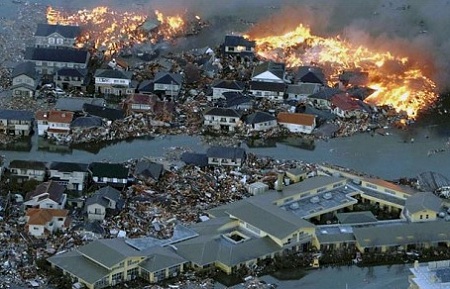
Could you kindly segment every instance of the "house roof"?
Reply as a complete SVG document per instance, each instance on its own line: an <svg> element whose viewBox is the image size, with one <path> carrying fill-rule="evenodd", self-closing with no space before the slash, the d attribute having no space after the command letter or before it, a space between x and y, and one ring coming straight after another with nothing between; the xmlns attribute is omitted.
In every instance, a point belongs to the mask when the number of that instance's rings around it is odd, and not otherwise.
<svg viewBox="0 0 450 289"><path fill-rule="evenodd" d="M216 79L211 86L213 88L220 88L234 90L243 90L245 86L244 82L234 80L230 80Z"/></svg>
<svg viewBox="0 0 450 289"><path fill-rule="evenodd" d="M129 71L116 70L112 69L97 69L95 73L95 77L109 78L122 79L131 80L133 75L133 72Z"/></svg>
<svg viewBox="0 0 450 289"><path fill-rule="evenodd" d="M224 46L234 46L234 47L238 46L251 47L255 47L256 45L256 43L247 39L242 36L234 35L226 35L224 41Z"/></svg>
<svg viewBox="0 0 450 289"><path fill-rule="evenodd" d="M57 203L61 203L61 200L65 191L65 187L57 182L51 180L51 181L44 182L36 186L35 190L27 193L25 200L29 200L34 197L39 196L43 194L48 194L48 198L56 202Z"/></svg>
<svg viewBox="0 0 450 289"><path fill-rule="evenodd" d="M26 212L26 216L29 218L27 224L30 225L44 225L50 222L51 222L54 217L67 217L69 212L67 211L69 210L61 209L54 209L28 208Z"/></svg>
<svg viewBox="0 0 450 289"><path fill-rule="evenodd" d="M439 212L441 208L443 201L437 196L431 192L419 192L415 194L408 197L405 202L405 207L411 214L425 210L430 210L435 212Z"/></svg>
<svg viewBox="0 0 450 289"><path fill-rule="evenodd" d="M394 224L387 226L376 226L354 227L353 232L358 243L363 247L397 246L412 244L429 243L446 242L450 239L450 222L415 222L411 223L406 222L398 224Z"/></svg>
<svg viewBox="0 0 450 289"><path fill-rule="evenodd" d="M27 61L25 62L19 63L19 64L15 66L12 72L12 78L14 78L21 75L25 75L31 77L32 79L36 79L37 76L35 68L36 67L34 62Z"/></svg>
<svg viewBox="0 0 450 289"><path fill-rule="evenodd" d="M109 203L109 200L116 201L114 202L119 203L121 200L121 192L114 188L110 186L106 186L97 190L94 194L87 198L85 204L86 207L93 204L99 204L105 207L107 207Z"/></svg>
<svg viewBox="0 0 450 289"><path fill-rule="evenodd" d="M271 73L277 77L282 80L284 79L285 68L285 64L284 63L280 63L269 61L268 62L264 62L256 66L253 71L252 78L253 78L267 71L271 72Z"/></svg>
<svg viewBox="0 0 450 289"><path fill-rule="evenodd" d="M83 78L87 76L87 69L75 68L62 68L56 71L56 76L57 76L78 77Z"/></svg>
<svg viewBox="0 0 450 289"><path fill-rule="evenodd" d="M295 78L296 82L309 83L311 83L326 84L326 80L323 71L320 67L312 66L300 66L297 71Z"/></svg>
<svg viewBox="0 0 450 289"><path fill-rule="evenodd" d="M46 120L49 122L70 124L72 122L74 114L73 112L63 111L49 110L51 111L40 111L36 112L36 120Z"/></svg>
<svg viewBox="0 0 450 289"><path fill-rule="evenodd" d="M62 98L58 98L54 108L57 110L67 111L78 112L82 112L83 110L83 105L86 103L102 106L105 104L105 100L102 98L97 98L77 97L60 97Z"/></svg>
<svg viewBox="0 0 450 289"><path fill-rule="evenodd" d="M77 250L73 250L60 254L54 255L47 259L50 263L55 265L72 274L92 284L101 279L109 274L109 270L98 264L90 260L84 256Z"/></svg>
<svg viewBox="0 0 450 289"><path fill-rule="evenodd" d="M201 167L209 165L208 164L208 158L206 154L196 153L184 152L181 156L181 161L185 162L186 164L193 165Z"/></svg>
<svg viewBox="0 0 450 289"><path fill-rule="evenodd" d="M228 108L238 106L244 104L246 104L253 105L253 101L254 101L253 97L240 93L242 92L229 91L228 92L224 92L223 95L225 98L225 106Z"/></svg>
<svg viewBox="0 0 450 289"><path fill-rule="evenodd" d="M84 163L66 162L50 162L52 163L48 166L50 170L54 170L62 172L87 172L88 166L89 165Z"/></svg>
<svg viewBox="0 0 450 289"><path fill-rule="evenodd" d="M331 100L332 97L337 94L341 93L343 92L339 89L335 88L326 87L315 93L309 96L308 97L312 99L318 99Z"/></svg>
<svg viewBox="0 0 450 289"><path fill-rule="evenodd" d="M97 105L85 103L84 105L83 103L83 109L86 113L90 115L99 117L113 121L120 119L123 119L125 116L123 110L115 109L106 107L101 105Z"/></svg>
<svg viewBox="0 0 450 289"><path fill-rule="evenodd" d="M255 124L260 123L267 122L271 121L276 120L276 117L269 113L260 111L258 111L256 112L251 114L246 117L245 118L245 123L248 124Z"/></svg>
<svg viewBox="0 0 450 289"><path fill-rule="evenodd" d="M164 170L164 168L162 164L157 163L149 161L144 160L142 161L138 161L135 167L135 175L138 176L142 176L147 178L151 178L155 180L158 180L162 174Z"/></svg>
<svg viewBox="0 0 450 289"><path fill-rule="evenodd" d="M103 121L101 118L93 116L89 116L85 117L79 117L74 120L71 124L70 127L73 128L87 128L100 127L103 125Z"/></svg>
<svg viewBox="0 0 450 289"><path fill-rule="evenodd" d="M210 158L217 158L234 159L232 160L239 159L244 159L246 154L245 150L242 148L228 147L214 146L207 149L206 155Z"/></svg>
<svg viewBox="0 0 450 289"><path fill-rule="evenodd" d="M285 93L309 95L313 94L317 91L320 84L314 83L299 83L301 84L296 84L288 85Z"/></svg>
<svg viewBox="0 0 450 289"><path fill-rule="evenodd" d="M154 79L154 83L165 84L174 84L181 85L182 83L182 75L173 73L163 72L157 72Z"/></svg>
<svg viewBox="0 0 450 289"><path fill-rule="evenodd" d="M270 82L254 81L250 81L249 86L250 84L250 90L270 91L277 92L284 92L286 88L286 85L283 83Z"/></svg>
<svg viewBox="0 0 450 289"><path fill-rule="evenodd" d="M233 109L225 108L221 108L215 107L208 110L208 111L203 114L205 115L220 116L229 117L233 117L240 118L241 116L241 114L240 113Z"/></svg>
<svg viewBox="0 0 450 289"><path fill-rule="evenodd" d="M125 101L126 103L135 104L147 104L151 106L153 106L157 100L159 98L155 95L153 94L131 94Z"/></svg>
<svg viewBox="0 0 450 289"><path fill-rule="evenodd" d="M297 113L293 113L281 112L277 115L277 119L279 123L285 123L303 125L309 126L313 126L315 121L315 116L310 114Z"/></svg>
<svg viewBox="0 0 450 289"><path fill-rule="evenodd" d="M93 176L99 177L120 178L127 178L130 170L123 165L124 164L116 163L92 162L94 163L91 163L89 168L92 173Z"/></svg>
<svg viewBox="0 0 450 289"><path fill-rule="evenodd" d="M361 110L361 107L356 99L350 97L344 93L334 95L331 99L331 102L334 106L339 108L345 111L348 111Z"/></svg>
<svg viewBox="0 0 450 289"><path fill-rule="evenodd" d="M0 110L0 119L13 120L31 121L34 119L34 115L32 111L20 110L10 110L6 109L4 110Z"/></svg>
<svg viewBox="0 0 450 289"><path fill-rule="evenodd" d="M57 33L66 38L73 38L73 39L77 37L81 34L81 29L79 26L59 25L53 25L49 24L39 23L37 26L36 33L35 31L35 36L40 36L45 37L50 35L54 33Z"/></svg>
<svg viewBox="0 0 450 289"><path fill-rule="evenodd" d="M92 242L88 244L78 248L78 250L81 254L86 256L92 259L106 267L110 268L117 264L121 262L125 259L129 257L145 256L143 252L137 250L127 244L126 243L124 238L116 238L114 239L99 239Z"/></svg>
<svg viewBox="0 0 450 289"><path fill-rule="evenodd" d="M44 162L37 161L17 160L12 160L9 165L9 168L13 168L28 169L40 170L45 171L46 169L46 163Z"/></svg>
<svg viewBox="0 0 450 289"><path fill-rule="evenodd" d="M144 80L139 84L138 89L139 93L149 93L154 91L154 81L152 80Z"/></svg>
<svg viewBox="0 0 450 289"><path fill-rule="evenodd" d="M58 62L73 63L86 64L88 60L89 56L88 52L83 50L67 49L38 48L28 47L25 53L25 59L29 60L38 61L47 61Z"/></svg>
<svg viewBox="0 0 450 289"><path fill-rule="evenodd" d="M373 223L378 222L378 221L374 214L370 211L364 211L362 212L357 212L341 213L337 213L336 216L340 224L354 224L369 223Z"/></svg>

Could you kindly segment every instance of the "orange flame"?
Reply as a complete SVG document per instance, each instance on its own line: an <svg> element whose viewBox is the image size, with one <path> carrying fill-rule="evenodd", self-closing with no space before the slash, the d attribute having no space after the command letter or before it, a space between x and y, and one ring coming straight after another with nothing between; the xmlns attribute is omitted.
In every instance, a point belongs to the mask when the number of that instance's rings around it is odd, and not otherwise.
<svg viewBox="0 0 450 289"><path fill-rule="evenodd" d="M155 42L162 37L164 39L171 39L184 32L185 21L179 16L164 16L160 11L155 11L156 17L160 24L157 30L157 35L146 33L140 28L148 17L142 13L132 12L120 12L111 10L107 7L101 6L90 10L84 9L72 14L65 13L49 7L47 9L47 21L49 24L70 25L82 26L82 34L77 41L76 46L80 48L85 47L103 50L110 54L117 52L122 49L136 44L148 42Z"/></svg>
<svg viewBox="0 0 450 289"><path fill-rule="evenodd" d="M165 39L170 39L174 37L183 32L185 23L184 21L179 15L175 16L167 16L163 15L160 11L156 10L155 9L155 14L157 18L157 19L161 24L160 28L159 29L159 34L163 36L164 36Z"/></svg>
<svg viewBox="0 0 450 289"><path fill-rule="evenodd" d="M424 74L419 63L412 61L406 57L395 55L390 52L379 52L364 46L356 46L338 37L326 38L312 35L309 27L300 24L293 30L284 34L261 37L247 36L256 42L256 53L264 59L283 62L289 67L297 67L303 65L318 65L324 68L325 73L330 76L330 80L336 80L343 70L359 70L367 72L369 76L369 87L377 91L365 100L376 105L390 105L398 112L405 112L409 118L416 118L418 113L433 103L437 98L435 83ZM396 72L389 71L395 64Z"/></svg>

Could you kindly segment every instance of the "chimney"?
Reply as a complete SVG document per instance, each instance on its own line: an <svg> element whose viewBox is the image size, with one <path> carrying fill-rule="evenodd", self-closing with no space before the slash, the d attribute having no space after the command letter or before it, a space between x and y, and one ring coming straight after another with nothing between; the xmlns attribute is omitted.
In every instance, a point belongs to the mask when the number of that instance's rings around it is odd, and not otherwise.
<svg viewBox="0 0 450 289"><path fill-rule="evenodd" d="M284 173L285 172L279 171L277 177L277 181L275 183L275 187L276 191L281 192L283 190L284 182L283 184L284 180Z"/></svg>

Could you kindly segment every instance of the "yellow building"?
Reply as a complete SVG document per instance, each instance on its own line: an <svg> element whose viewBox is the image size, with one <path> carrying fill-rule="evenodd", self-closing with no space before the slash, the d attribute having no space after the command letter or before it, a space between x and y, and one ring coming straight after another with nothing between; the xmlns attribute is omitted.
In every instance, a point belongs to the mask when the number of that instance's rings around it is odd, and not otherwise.
<svg viewBox="0 0 450 289"><path fill-rule="evenodd" d="M404 209L403 214L406 218L412 222L434 221L437 219L442 206L442 200L431 192L421 192L411 196L406 200Z"/></svg>

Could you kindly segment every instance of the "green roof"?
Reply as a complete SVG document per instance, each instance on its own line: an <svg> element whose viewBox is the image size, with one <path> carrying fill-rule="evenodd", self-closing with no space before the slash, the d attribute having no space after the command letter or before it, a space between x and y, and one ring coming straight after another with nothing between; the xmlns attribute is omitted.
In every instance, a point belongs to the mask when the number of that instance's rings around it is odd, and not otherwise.
<svg viewBox="0 0 450 289"><path fill-rule="evenodd" d="M371 223L376 222L378 221L375 216L371 211L363 211L361 212L337 213L336 216L340 224L354 224Z"/></svg>
<svg viewBox="0 0 450 289"><path fill-rule="evenodd" d="M173 252L173 249L169 247L161 247L157 246L147 251L150 255L147 259L140 263L139 266L149 272L154 272L177 265L188 262L187 260Z"/></svg>
<svg viewBox="0 0 450 289"><path fill-rule="evenodd" d="M96 240L86 245L79 248L78 251L82 254L99 263L108 268L110 268L125 260L126 258L136 256L145 256L146 254L133 248L125 243L125 239L121 238L117 238L115 239L102 239Z"/></svg>
<svg viewBox="0 0 450 289"><path fill-rule="evenodd" d="M408 211L408 212L413 213L418 212L424 210L431 210L436 212L440 212L442 204L442 200L431 192L421 192L416 194L412 195L406 199L405 204L405 209L409 210Z"/></svg>
<svg viewBox="0 0 450 289"><path fill-rule="evenodd" d="M450 238L450 222L438 221L430 221L432 222L408 223L404 223L392 225L357 227L353 227L353 232L358 243L363 247L397 246L403 245L414 244L425 242L437 243L438 242L447 242Z"/></svg>
<svg viewBox="0 0 450 289"><path fill-rule="evenodd" d="M74 250L61 254L55 255L47 259L51 263L64 270L82 279L87 282L92 284L101 279L109 274L109 271L105 268L93 262L82 255L76 250Z"/></svg>
<svg viewBox="0 0 450 289"><path fill-rule="evenodd" d="M295 215L271 204L263 204L249 200L240 201L242 206L226 211L231 215L250 224L263 231L277 238L282 239L288 236L300 228L309 227L309 228L314 227L314 225Z"/></svg>

